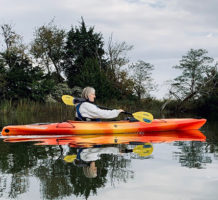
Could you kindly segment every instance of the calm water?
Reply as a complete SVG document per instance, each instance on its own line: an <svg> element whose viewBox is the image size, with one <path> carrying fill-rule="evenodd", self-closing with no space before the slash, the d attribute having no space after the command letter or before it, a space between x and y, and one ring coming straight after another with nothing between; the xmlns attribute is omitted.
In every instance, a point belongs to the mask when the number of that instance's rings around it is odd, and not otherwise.
<svg viewBox="0 0 218 200"><path fill-rule="evenodd" d="M144 199L191 200L213 200L217 199L218 193L218 127L216 122L208 122L201 130L201 132L176 132L156 134L155 137L148 134L140 135L130 134L126 136L118 136L62 137L58 137L54 138L50 137L6 138L0 137L0 199L80 199L111 200L122 199L131 200L137 198L137 200ZM13 123L19 123L18 119L8 119L2 118L0 121L0 127ZM50 118L46 119L45 118L40 121L50 121Z"/></svg>

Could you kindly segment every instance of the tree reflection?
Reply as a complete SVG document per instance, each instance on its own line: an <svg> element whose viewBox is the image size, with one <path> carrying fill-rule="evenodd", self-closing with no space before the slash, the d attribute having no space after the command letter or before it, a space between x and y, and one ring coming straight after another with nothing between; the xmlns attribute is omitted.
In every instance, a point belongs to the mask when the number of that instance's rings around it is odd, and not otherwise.
<svg viewBox="0 0 218 200"><path fill-rule="evenodd" d="M210 122L210 130L207 130L206 134L205 134L207 137L207 141L206 152L214 154L214 159L218 160L218 136L217 132L218 128L217 121L216 118L214 122Z"/></svg>
<svg viewBox="0 0 218 200"><path fill-rule="evenodd" d="M1 175L0 184L0 197L3 197L3 195L8 194L7 198L18 198L18 196L25 193L29 190L31 177L37 178L40 182L40 188L43 199L58 199L73 195L78 197L81 196L87 199L91 195L96 195L98 188L103 188L110 179L112 185L116 184L114 183L126 182L134 176L133 171L129 170L130 166L130 159L120 155L101 155L101 159L94 161L98 169L98 176L92 179L88 178L84 175L83 168L70 163L66 163L61 155L61 149L57 146L35 146L30 143L14 144L2 143L1 141L0 148L1 152L0 157L0 171ZM77 149L73 149L74 153Z"/></svg>
<svg viewBox="0 0 218 200"><path fill-rule="evenodd" d="M211 163L212 161L211 157L210 157L205 153L206 143L199 142L195 141L183 142L185 141L181 141L179 142L174 142L174 146L178 146L180 151L181 152L174 152L174 156L177 160L178 159L182 166L190 168L196 168L200 169L205 168L205 167L207 163Z"/></svg>
<svg viewBox="0 0 218 200"><path fill-rule="evenodd" d="M104 165L102 168L106 168L107 170L108 177L111 183L111 185L115 186L115 183L126 182L130 179L134 178L134 173L133 171L129 169L131 164L131 160L126 158L122 156L116 156L102 155L101 164Z"/></svg>
<svg viewBox="0 0 218 200"><path fill-rule="evenodd" d="M40 179L41 183L41 187L44 198L48 199L52 199L69 196L73 194L76 196L84 196L87 200L90 195L97 195L97 189L105 186L108 180L108 177L110 177L111 183L114 184L118 180L117 182L127 182L129 178L133 178L133 176L128 175L134 173L126 168L130 165L130 160L118 155L102 155L100 160L95 161L98 169L98 176L92 179L88 178L84 175L83 168L76 166L71 163L65 163L62 158L57 160L53 163L50 163L48 167L44 167L42 168L38 167L35 171L35 175Z"/></svg>
<svg viewBox="0 0 218 200"><path fill-rule="evenodd" d="M11 181L11 185L9 193L9 197L15 199L19 196L18 195L26 192L28 188L29 184L28 178L22 174L16 173L12 175Z"/></svg>
<svg viewBox="0 0 218 200"><path fill-rule="evenodd" d="M1 142L0 147L1 154L0 155L0 166L1 180L0 178L1 184L0 195L3 196L7 190L8 195L7 198L17 198L21 194L27 192L29 185L29 178L34 175L34 170L42 164L46 165L47 161L47 155L53 154L57 151L55 148L47 147L42 148L38 148L29 143L22 144L8 144Z"/></svg>
<svg viewBox="0 0 218 200"><path fill-rule="evenodd" d="M103 153L96 159L94 161L97 168L97 177L93 178L87 178L84 173L83 167L75 163L67 163L64 159L63 149L58 146L34 146L31 142L19 143L6 143L0 142L0 175L0 198L5 198L6 193L8 195L6 198L12 198L17 199L21 195L25 193L30 189L31 177L35 179L39 180L40 190L42 199L61 199L71 196L82 197L86 199L93 195L97 195L99 188L105 187L108 182L113 186L120 183L125 183L134 178L134 173L131 167L131 161L133 153L129 149L126 151L127 144L103 145L91 148L86 148L88 154L88 149L104 152L107 147L120 149L117 154ZM175 159L178 159L182 166L190 168L196 168L200 169L205 167L207 163L213 162L206 152L214 152L212 148L216 148L217 146L208 146L208 143L204 143L195 141L179 141L172 144L178 148L178 151L173 153ZM69 154L77 154L82 149L74 148L70 148ZM133 148L130 144L129 147Z"/></svg>

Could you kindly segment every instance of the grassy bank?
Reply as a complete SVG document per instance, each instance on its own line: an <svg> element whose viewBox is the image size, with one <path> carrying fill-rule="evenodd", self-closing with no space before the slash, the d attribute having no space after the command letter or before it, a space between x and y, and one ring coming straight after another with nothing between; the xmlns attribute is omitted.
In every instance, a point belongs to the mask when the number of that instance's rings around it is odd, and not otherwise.
<svg viewBox="0 0 218 200"><path fill-rule="evenodd" d="M5 101L1 102L0 107L1 123L4 124L23 124L30 123L49 122L53 122L62 121L68 119L73 119L74 114L74 110L73 107L67 106L61 103L43 103L35 102L27 100L21 100L17 102Z"/></svg>

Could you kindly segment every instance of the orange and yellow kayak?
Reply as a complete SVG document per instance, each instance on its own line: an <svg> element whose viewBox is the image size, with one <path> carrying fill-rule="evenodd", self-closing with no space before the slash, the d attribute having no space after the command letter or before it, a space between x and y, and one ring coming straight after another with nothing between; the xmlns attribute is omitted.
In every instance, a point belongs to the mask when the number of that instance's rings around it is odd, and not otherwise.
<svg viewBox="0 0 218 200"><path fill-rule="evenodd" d="M206 119L200 119L185 118L181 119L156 119L152 121L153 122L149 124L142 122L132 122L125 120L124 121L96 122L90 122L69 121L58 123L35 124L25 125L13 125L4 127L1 133L4 136L29 135L68 135L91 134L109 134L132 133L155 132L165 131L186 130L196 130L205 125Z"/></svg>

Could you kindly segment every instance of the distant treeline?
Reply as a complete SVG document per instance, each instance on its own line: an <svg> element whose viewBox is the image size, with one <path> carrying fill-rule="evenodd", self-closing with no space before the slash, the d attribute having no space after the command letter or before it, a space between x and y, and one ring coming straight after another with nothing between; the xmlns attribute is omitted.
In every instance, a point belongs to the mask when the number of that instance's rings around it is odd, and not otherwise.
<svg viewBox="0 0 218 200"><path fill-rule="evenodd" d="M27 99L38 102L59 101L62 94L79 95L83 87L90 86L95 87L98 98L101 102L109 101L113 99L119 100L140 101L147 98L154 99L149 93L157 87L152 78L153 65L147 62L140 60L135 63L130 63L127 54L134 47L124 42L115 42L111 34L106 45L102 33L96 33L93 27L87 27L82 17L82 19L78 26L72 26L69 32L56 26L53 21L36 29L32 40L30 44L26 45L22 42L22 37L14 31L11 24L1 24L1 37L0 44L3 48L0 51L0 99L16 101L22 99ZM207 51L204 49L190 49L187 53L180 61L179 65L174 67L181 70L181 75L170 81L169 95L164 100L161 110L167 108L171 111L200 109L206 111L217 109L218 92L217 94L217 65L212 58L207 56Z"/></svg>

